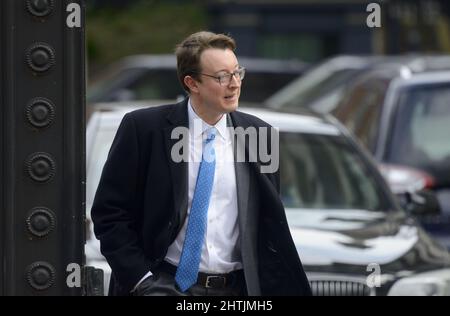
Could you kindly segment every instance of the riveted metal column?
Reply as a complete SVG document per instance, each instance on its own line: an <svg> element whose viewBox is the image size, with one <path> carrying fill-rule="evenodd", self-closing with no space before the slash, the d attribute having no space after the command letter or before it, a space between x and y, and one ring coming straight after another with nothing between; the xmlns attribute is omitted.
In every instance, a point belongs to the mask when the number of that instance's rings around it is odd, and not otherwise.
<svg viewBox="0 0 450 316"><path fill-rule="evenodd" d="M5 127L4 116L4 88L5 90L4 81L4 75L5 71L3 62L5 53L3 48L0 47L0 115L0 179L5 179L4 174L4 163L5 159L4 144L4 133L3 131ZM4 229L5 217L5 213L4 209L5 205L4 200L4 180L0 180L0 249L0 295L3 295L4 291L5 277L2 271L4 271L3 267L4 263L4 251L5 233ZM0 3L0 39L4 39L5 31L4 32L5 22L3 17L4 13L4 8L2 3Z"/></svg>
<svg viewBox="0 0 450 316"><path fill-rule="evenodd" d="M0 36L1 109L0 113L1 187L1 222L0 227L1 241L0 283L2 295L81 295L79 268L74 270L74 263L81 267L83 259L84 235L84 113L85 109L84 30L84 0L73 1L53 0L2 0L0 4ZM72 269L65 271L69 264Z"/></svg>

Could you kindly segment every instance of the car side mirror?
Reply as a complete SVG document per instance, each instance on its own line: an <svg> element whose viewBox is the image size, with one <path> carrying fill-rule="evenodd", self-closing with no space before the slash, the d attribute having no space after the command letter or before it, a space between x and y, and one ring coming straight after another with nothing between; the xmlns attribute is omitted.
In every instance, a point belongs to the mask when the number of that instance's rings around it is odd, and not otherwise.
<svg viewBox="0 0 450 316"><path fill-rule="evenodd" d="M418 216L437 215L441 213L441 209L440 204L434 192L429 190L420 190L420 191L397 194L401 205L408 213Z"/></svg>

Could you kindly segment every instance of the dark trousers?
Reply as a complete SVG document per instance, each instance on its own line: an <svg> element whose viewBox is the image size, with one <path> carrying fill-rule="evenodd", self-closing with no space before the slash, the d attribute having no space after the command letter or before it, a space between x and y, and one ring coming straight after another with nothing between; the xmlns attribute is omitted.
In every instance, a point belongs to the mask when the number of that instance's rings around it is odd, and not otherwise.
<svg viewBox="0 0 450 316"><path fill-rule="evenodd" d="M181 291L176 284L175 277L176 268L165 263L163 266L153 272L154 274L143 281L132 294L135 296L246 296L246 285L243 271L233 272L233 277L229 279L229 282L223 286L217 286L207 287L203 284L195 284L185 292Z"/></svg>

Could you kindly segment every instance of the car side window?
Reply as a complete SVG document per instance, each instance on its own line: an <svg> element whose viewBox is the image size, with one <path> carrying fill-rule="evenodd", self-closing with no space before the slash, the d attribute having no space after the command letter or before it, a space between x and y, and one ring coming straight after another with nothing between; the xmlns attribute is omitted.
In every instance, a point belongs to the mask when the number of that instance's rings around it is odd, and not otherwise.
<svg viewBox="0 0 450 316"><path fill-rule="evenodd" d="M386 160L390 163L404 165L422 170L432 175L437 186L446 186L450 185L450 145L447 138L450 134L450 109L448 101L450 97L450 85L441 85L429 84L427 85L413 85L402 90L399 94L399 99L393 120L393 124L392 133L389 138L390 142L386 151Z"/></svg>
<svg viewBox="0 0 450 316"><path fill-rule="evenodd" d="M389 208L378 184L357 152L349 145L347 140L341 137L310 134L280 133L280 164L281 186L281 197L286 208L327 209L344 209L385 210Z"/></svg>

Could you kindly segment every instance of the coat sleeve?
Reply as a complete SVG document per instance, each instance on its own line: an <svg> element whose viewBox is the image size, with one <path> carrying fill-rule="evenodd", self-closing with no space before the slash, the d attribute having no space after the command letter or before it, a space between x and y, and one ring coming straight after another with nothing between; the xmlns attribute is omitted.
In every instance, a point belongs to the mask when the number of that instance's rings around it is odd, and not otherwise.
<svg viewBox="0 0 450 316"><path fill-rule="evenodd" d="M131 115L127 114L123 119L117 132L104 167L91 212L95 233L101 244L101 251L111 267L117 281L126 292L130 291L143 275L149 271L151 265L150 260L146 258L140 242L136 227L137 212L140 200L137 196L139 180L139 143L135 121Z"/></svg>

